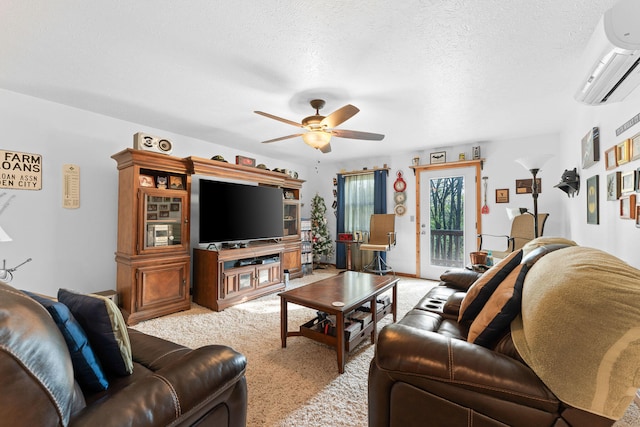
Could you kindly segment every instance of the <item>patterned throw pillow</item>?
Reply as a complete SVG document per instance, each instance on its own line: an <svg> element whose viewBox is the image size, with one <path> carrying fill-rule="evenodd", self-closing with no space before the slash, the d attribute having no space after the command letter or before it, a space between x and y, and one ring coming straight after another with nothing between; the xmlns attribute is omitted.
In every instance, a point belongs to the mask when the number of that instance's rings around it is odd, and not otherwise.
<svg viewBox="0 0 640 427"><path fill-rule="evenodd" d="M127 328L121 313L115 303L108 298L98 295L90 294L86 295L63 289L59 289L58 294L59 301L65 304L86 332L91 344L105 368L114 374L122 376L129 375L133 372L133 365L131 349Z"/></svg>
<svg viewBox="0 0 640 427"><path fill-rule="evenodd" d="M511 253L497 264L485 272L469 289L461 304L458 321L463 324L470 324L477 316L498 286L520 263L522 259L522 251L518 250Z"/></svg>
<svg viewBox="0 0 640 427"><path fill-rule="evenodd" d="M509 331L510 324L521 311L522 291L524 279L530 267L526 264L518 264L511 272L499 285L495 290L482 309L470 326L467 341L479 345L490 348L501 338L504 333Z"/></svg>
<svg viewBox="0 0 640 427"><path fill-rule="evenodd" d="M99 360L95 354L83 329L66 306L62 303L26 291L22 291L42 305L47 310L58 327L66 342L71 358L74 371L74 376L83 390L91 392L96 392L106 390L109 385L108 381L103 371Z"/></svg>

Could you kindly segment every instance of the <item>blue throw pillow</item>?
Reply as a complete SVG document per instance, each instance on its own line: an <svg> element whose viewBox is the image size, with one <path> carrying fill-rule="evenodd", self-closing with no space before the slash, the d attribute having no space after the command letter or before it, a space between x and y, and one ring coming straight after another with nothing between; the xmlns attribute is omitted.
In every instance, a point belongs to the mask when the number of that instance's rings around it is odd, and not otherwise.
<svg viewBox="0 0 640 427"><path fill-rule="evenodd" d="M59 288L58 295L58 300L66 305L85 331L91 344L105 369L116 375L123 376L130 375L133 371L133 365L131 349L127 328L123 317L120 311L113 301L103 296L92 294L82 294Z"/></svg>
<svg viewBox="0 0 640 427"><path fill-rule="evenodd" d="M91 392L99 392L107 389L109 385L108 381L103 371L99 360L96 356L83 329L73 316L67 307L62 303L24 291L26 294L46 308L61 332L67 344L71 358L74 370L74 375L83 390Z"/></svg>

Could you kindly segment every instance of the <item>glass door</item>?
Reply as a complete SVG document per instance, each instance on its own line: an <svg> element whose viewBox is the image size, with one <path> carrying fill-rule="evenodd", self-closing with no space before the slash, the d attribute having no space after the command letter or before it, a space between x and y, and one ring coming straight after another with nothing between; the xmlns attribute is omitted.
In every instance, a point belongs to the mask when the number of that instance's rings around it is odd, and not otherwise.
<svg viewBox="0 0 640 427"><path fill-rule="evenodd" d="M445 271L452 268L463 268L468 262L470 252L476 250L477 233L476 220L476 172L474 167L463 167L447 169L427 170L420 172L420 254L420 276L424 278L437 279Z"/></svg>
<svg viewBox="0 0 640 427"><path fill-rule="evenodd" d="M169 250L179 247L186 250L186 239L182 236L188 237L186 231L185 205L187 198L185 191L176 190L149 189L145 188L141 190L142 208L141 206L142 220L140 253L148 251Z"/></svg>

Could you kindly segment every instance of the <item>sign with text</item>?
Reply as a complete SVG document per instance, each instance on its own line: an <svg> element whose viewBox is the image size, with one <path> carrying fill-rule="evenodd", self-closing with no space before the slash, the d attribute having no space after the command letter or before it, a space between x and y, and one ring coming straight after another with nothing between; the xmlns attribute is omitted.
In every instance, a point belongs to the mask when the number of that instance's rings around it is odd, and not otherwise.
<svg viewBox="0 0 640 427"><path fill-rule="evenodd" d="M41 190L42 186L42 156L38 154L26 153L3 150L0 150L0 188L28 190Z"/></svg>

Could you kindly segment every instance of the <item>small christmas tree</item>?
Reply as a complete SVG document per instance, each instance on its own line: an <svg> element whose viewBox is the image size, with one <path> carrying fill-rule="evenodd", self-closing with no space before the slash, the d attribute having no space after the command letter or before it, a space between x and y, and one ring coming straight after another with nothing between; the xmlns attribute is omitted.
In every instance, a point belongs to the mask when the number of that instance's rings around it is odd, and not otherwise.
<svg viewBox="0 0 640 427"><path fill-rule="evenodd" d="M318 264L323 256L329 256L333 254L334 246L327 229L326 208L325 201L320 195L316 193L311 202L312 242L313 240L313 259L314 263Z"/></svg>

